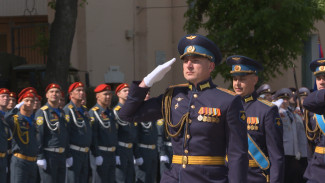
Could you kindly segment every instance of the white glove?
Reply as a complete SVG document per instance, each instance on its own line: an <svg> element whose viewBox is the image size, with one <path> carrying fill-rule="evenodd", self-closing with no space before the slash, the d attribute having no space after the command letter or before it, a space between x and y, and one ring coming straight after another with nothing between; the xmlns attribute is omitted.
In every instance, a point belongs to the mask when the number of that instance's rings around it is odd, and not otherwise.
<svg viewBox="0 0 325 183"><path fill-rule="evenodd" d="M45 170L46 170L47 164L47 163L45 159L40 159L42 160L37 160L37 165L41 168Z"/></svg>
<svg viewBox="0 0 325 183"><path fill-rule="evenodd" d="M139 158L135 159L134 160L134 164L140 166L142 165L144 161L142 157Z"/></svg>
<svg viewBox="0 0 325 183"><path fill-rule="evenodd" d="M116 156L116 165L121 165L120 156Z"/></svg>
<svg viewBox="0 0 325 183"><path fill-rule="evenodd" d="M295 158L296 160L300 160L301 157L301 153L299 152L297 152Z"/></svg>
<svg viewBox="0 0 325 183"><path fill-rule="evenodd" d="M169 61L163 64L158 66L150 73L146 76L143 80L146 86L150 87L155 83L161 80L165 75L171 68L171 65L177 60L174 58Z"/></svg>
<svg viewBox="0 0 325 183"><path fill-rule="evenodd" d="M96 164L97 166L101 166L103 163L103 157L101 156L97 156L95 159Z"/></svg>
<svg viewBox="0 0 325 183"><path fill-rule="evenodd" d="M20 109L20 108L24 103L24 101L21 102L17 104L16 105L14 108Z"/></svg>
<svg viewBox="0 0 325 183"><path fill-rule="evenodd" d="M271 102L278 107L279 109L282 103L283 103L283 99L278 99L277 101Z"/></svg>
<svg viewBox="0 0 325 183"><path fill-rule="evenodd" d="M168 156L164 155L162 156L160 156L160 161L165 163L169 163L169 159Z"/></svg>
<svg viewBox="0 0 325 183"><path fill-rule="evenodd" d="M73 164L73 157L69 157L71 158L67 158L66 161L66 167L71 167Z"/></svg>

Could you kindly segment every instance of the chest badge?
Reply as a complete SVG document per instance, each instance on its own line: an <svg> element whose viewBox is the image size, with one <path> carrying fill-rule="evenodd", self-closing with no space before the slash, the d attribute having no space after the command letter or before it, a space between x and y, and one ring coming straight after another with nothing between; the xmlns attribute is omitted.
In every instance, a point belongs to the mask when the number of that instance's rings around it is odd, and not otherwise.
<svg viewBox="0 0 325 183"><path fill-rule="evenodd" d="M180 106L179 105L177 102L174 107L176 111L176 109Z"/></svg>
<svg viewBox="0 0 325 183"><path fill-rule="evenodd" d="M179 97L175 99L178 103L179 102L183 100L184 98Z"/></svg>

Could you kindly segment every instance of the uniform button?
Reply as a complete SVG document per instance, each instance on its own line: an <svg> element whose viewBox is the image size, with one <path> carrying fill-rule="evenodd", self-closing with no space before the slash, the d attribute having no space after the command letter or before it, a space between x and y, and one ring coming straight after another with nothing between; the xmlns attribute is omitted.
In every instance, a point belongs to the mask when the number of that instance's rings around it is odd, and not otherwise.
<svg viewBox="0 0 325 183"><path fill-rule="evenodd" d="M194 109L196 107L193 105L191 105L191 108Z"/></svg>
<svg viewBox="0 0 325 183"><path fill-rule="evenodd" d="M196 98L199 96L196 94L194 94L193 97Z"/></svg>
<svg viewBox="0 0 325 183"><path fill-rule="evenodd" d="M188 154L189 151L186 149L184 151L185 154Z"/></svg>
<svg viewBox="0 0 325 183"><path fill-rule="evenodd" d="M186 136L188 140L190 137L190 135L189 135Z"/></svg>

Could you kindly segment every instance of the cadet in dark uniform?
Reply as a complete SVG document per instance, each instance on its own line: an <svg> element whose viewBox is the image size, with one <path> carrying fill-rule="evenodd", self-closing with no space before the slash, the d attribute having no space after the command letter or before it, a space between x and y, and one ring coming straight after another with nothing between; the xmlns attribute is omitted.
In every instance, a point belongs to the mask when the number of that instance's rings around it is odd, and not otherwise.
<svg viewBox="0 0 325 183"><path fill-rule="evenodd" d="M6 107L8 104L9 94L9 90L5 88L0 88L0 174L1 180L0 178L0 183L6 183L7 176L6 173L8 169L7 164L8 153L7 155L8 147L8 140L7 142L8 137L10 134L9 129L5 125L4 120L5 112L7 111Z"/></svg>
<svg viewBox="0 0 325 183"><path fill-rule="evenodd" d="M121 109L127 98L129 89L129 85L126 83L122 83L116 88L115 92L119 99L118 105L114 108L114 112L118 126L118 136L117 157L116 180L117 183L127 183L134 182L135 177L134 162L134 142L136 142L136 130L135 126L133 122L131 123L127 121L120 119L117 112Z"/></svg>
<svg viewBox="0 0 325 183"><path fill-rule="evenodd" d="M313 146L314 151L312 159L308 163L304 176L307 180L307 183L319 183L324 182L325 174L325 135L324 137L325 129L324 125L325 103L325 68L325 58L322 58L315 60L310 63L310 69L314 74L316 78L317 91L313 92L304 99L303 105L306 110L306 115L305 119L306 125L307 137Z"/></svg>
<svg viewBox="0 0 325 183"><path fill-rule="evenodd" d="M8 111L14 108L17 103L17 98L16 100L17 96L15 92L9 92L9 99L7 107L7 111Z"/></svg>
<svg viewBox="0 0 325 183"><path fill-rule="evenodd" d="M36 136L37 132L35 121L32 115L33 114L33 110L35 94L34 91L26 88L20 92L18 102L20 103L11 111L6 114L5 120L8 124L10 128L13 133L12 148L13 155L11 159L11 179L10 177L12 183L35 183L37 179L37 167L36 162L38 151L38 145Z"/></svg>
<svg viewBox="0 0 325 183"><path fill-rule="evenodd" d="M163 119L159 119L158 121L157 119L157 128L158 136L157 143L160 163L160 179L165 171L170 169L173 152L172 147L171 139L167 134L165 130L165 126L164 121Z"/></svg>
<svg viewBox="0 0 325 183"><path fill-rule="evenodd" d="M125 121L151 121L159 119L163 117L165 121L166 132L172 137L173 152L174 152L171 169L165 172L162 178L161 182L173 183L174 182L189 182L204 183L208 182L223 183L227 182L236 183L247 182L248 156L247 131L245 113L242 106L241 97L230 91L216 86L212 81L210 75L216 65L221 61L222 57L218 47L211 41L205 37L197 34L184 36L179 42L178 47L183 63L183 74L188 83L181 85L171 86L164 95L144 101L145 96L151 86L162 78L170 70L175 58L158 67L143 79L142 83L134 82L131 87L129 97L125 104L119 112L120 118ZM225 157L227 153L228 159L228 167L225 166Z"/></svg>
<svg viewBox="0 0 325 183"><path fill-rule="evenodd" d="M135 167L136 175L136 182L139 183L153 183L156 181L157 175L158 158L157 144L158 134L155 120L154 122L148 122L146 123L142 122L138 123L137 128L138 131L137 136L138 141L136 145L137 149L139 153L138 157L144 158L143 159L143 164ZM143 100L147 101L150 97L150 92L148 92L146 98Z"/></svg>
<svg viewBox="0 0 325 183"><path fill-rule="evenodd" d="M101 84L96 87L94 91L96 94L97 103L89 112L90 118L91 118L93 137L93 142L91 146L93 156L91 156L91 161L94 161L97 166L93 171L93 183L114 183L115 179L115 175L116 157L115 153L117 144L117 133L115 117L113 111L109 107L111 103L112 95L111 87L106 84Z"/></svg>
<svg viewBox="0 0 325 183"><path fill-rule="evenodd" d="M260 99L255 91L255 86L258 81L258 72L263 70L262 65L256 61L250 58L244 56L234 55L235 56L228 57L226 61L228 65L232 66L232 70L230 72L233 77L233 88L236 93L242 97L242 102L246 113L247 121L249 156L248 182L251 183L266 183L265 182L280 183L284 182L284 153L282 136L283 134L282 123L278 112L278 108L267 100Z"/></svg>
<svg viewBox="0 0 325 183"><path fill-rule="evenodd" d="M88 112L86 106L82 106L81 102L85 94L84 87L83 83L79 82L74 82L76 83L71 84L68 91L70 96L71 101L64 107L65 117L68 122L69 145L70 149L67 149L67 155L66 166L68 167L67 174L67 183L80 183L87 182L88 176L88 154L92 139L92 130L90 124L90 120Z"/></svg>
<svg viewBox="0 0 325 183"><path fill-rule="evenodd" d="M62 109L59 108L59 101L61 93L61 87L57 84L51 83L46 87L45 91L46 93L47 103L43 106L36 112L35 117L39 133L38 135L39 145L39 153L37 163L39 167L40 176L42 182L47 183L62 183L65 181L66 171L66 155L65 151L69 148L68 143L68 139L67 122L65 119L65 115Z"/></svg>

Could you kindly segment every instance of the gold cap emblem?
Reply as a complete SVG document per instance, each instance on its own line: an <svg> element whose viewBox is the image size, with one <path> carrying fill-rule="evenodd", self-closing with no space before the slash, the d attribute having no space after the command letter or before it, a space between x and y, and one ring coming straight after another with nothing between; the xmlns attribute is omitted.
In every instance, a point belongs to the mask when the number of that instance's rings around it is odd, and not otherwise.
<svg viewBox="0 0 325 183"><path fill-rule="evenodd" d="M325 66L320 66L319 69L321 71L325 71Z"/></svg>
<svg viewBox="0 0 325 183"><path fill-rule="evenodd" d="M236 61L240 60L242 58L238 57L233 57L232 59Z"/></svg>
<svg viewBox="0 0 325 183"><path fill-rule="evenodd" d="M234 71L241 71L241 66L239 65L237 65L234 67Z"/></svg>
<svg viewBox="0 0 325 183"><path fill-rule="evenodd" d="M196 38L196 36L188 36L190 37L186 37L186 38L191 40Z"/></svg>
<svg viewBox="0 0 325 183"><path fill-rule="evenodd" d="M324 63L325 61L325 60L319 60L316 62L320 63Z"/></svg>
<svg viewBox="0 0 325 183"><path fill-rule="evenodd" d="M194 46L190 46L187 48L187 52L192 53L195 51L195 47Z"/></svg>

